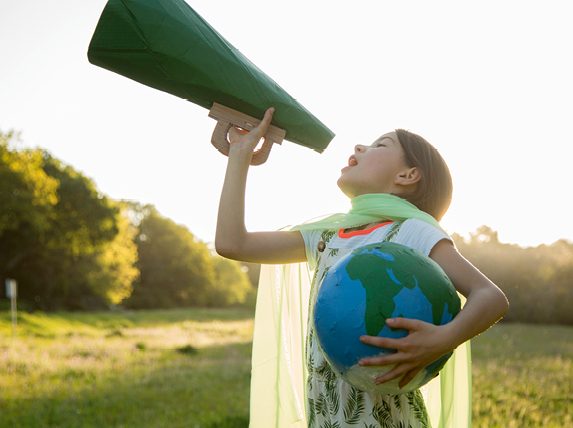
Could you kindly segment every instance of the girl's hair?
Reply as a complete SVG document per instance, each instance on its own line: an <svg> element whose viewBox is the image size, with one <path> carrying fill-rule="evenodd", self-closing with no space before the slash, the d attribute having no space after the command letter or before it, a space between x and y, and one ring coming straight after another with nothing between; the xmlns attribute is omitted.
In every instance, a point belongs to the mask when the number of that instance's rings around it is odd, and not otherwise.
<svg viewBox="0 0 573 428"><path fill-rule="evenodd" d="M430 143L420 136L404 129L395 129L396 133L401 146L405 153L405 161L408 166L418 168L421 174L421 178L415 191L406 195L398 195L434 217L439 221L446 212L450 205L452 197L453 189L452 179L448 166L440 154Z"/></svg>

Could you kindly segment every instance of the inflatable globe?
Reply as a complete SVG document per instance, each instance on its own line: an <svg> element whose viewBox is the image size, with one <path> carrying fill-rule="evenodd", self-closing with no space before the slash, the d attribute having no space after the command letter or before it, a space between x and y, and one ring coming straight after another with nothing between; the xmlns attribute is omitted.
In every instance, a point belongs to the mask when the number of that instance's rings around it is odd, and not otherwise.
<svg viewBox="0 0 573 428"><path fill-rule="evenodd" d="M361 390L381 394L403 394L419 388L435 377L450 357L450 353L426 367L407 385L401 390L398 385L400 378L379 385L375 385L375 379L391 370L395 366L362 367L357 364L361 358L385 355L397 351L364 344L358 339L363 335L397 338L407 336L408 330L390 328L386 323L387 318L405 317L440 325L450 322L460 310L461 302L453 285L443 270L433 260L419 252L399 244L385 242L358 248L340 259L328 270L318 292L314 315L315 333L320 350L333 369L348 383Z"/></svg>

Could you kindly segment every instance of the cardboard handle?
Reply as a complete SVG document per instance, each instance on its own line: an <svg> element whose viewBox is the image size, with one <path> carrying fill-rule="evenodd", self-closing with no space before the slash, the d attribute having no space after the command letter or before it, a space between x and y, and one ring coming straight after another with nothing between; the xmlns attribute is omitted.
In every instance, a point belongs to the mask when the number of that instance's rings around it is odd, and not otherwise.
<svg viewBox="0 0 573 428"><path fill-rule="evenodd" d="M249 131L258 125L262 121L217 103L214 103L209 113L209 117L216 119L217 123L213 132L211 140L212 145L221 153L228 156L230 145L227 137L229 129L233 126ZM273 143L281 144L287 132L273 125L269 125L267 130L263 137L265 141L259 150L254 151L253 156L251 161L251 165L260 165L266 161L270 153Z"/></svg>

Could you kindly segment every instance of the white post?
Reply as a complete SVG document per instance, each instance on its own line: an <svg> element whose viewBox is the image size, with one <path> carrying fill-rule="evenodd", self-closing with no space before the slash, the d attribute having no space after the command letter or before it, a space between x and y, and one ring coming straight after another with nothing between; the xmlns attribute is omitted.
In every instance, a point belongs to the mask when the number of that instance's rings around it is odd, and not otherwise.
<svg viewBox="0 0 573 428"><path fill-rule="evenodd" d="M17 332L17 284L16 280L12 279L5 279L6 289L6 296L11 299L11 306L12 328L12 336L16 338Z"/></svg>

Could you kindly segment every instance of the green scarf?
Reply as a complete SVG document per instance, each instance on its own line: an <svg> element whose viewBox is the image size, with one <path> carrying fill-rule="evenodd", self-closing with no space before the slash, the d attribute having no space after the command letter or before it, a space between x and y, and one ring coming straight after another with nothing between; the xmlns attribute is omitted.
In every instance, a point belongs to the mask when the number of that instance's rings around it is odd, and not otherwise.
<svg viewBox="0 0 573 428"><path fill-rule="evenodd" d="M442 230L437 220L429 214L419 209L414 205L402 198L388 194L366 194L355 197L351 201L351 210L347 213L342 213L331 215L323 219L306 223L294 227L290 230L333 229L345 229L371 223L382 220L389 220L394 221L410 219L419 219L441 230Z"/></svg>
<svg viewBox="0 0 573 428"><path fill-rule="evenodd" d="M307 374L304 358L311 274L307 263L283 265L263 265L258 288L253 344L251 388L250 428L307 428L305 387ZM442 370L439 376L421 389L433 428L466 428L471 426L471 369L470 346L468 341L457 349ZM386 194L367 194L351 199L352 208L348 213L331 215L321 220L309 222L295 227L290 230L337 229L349 228L384 220L404 220L414 218L421 220L441 229L436 219L401 198Z"/></svg>

